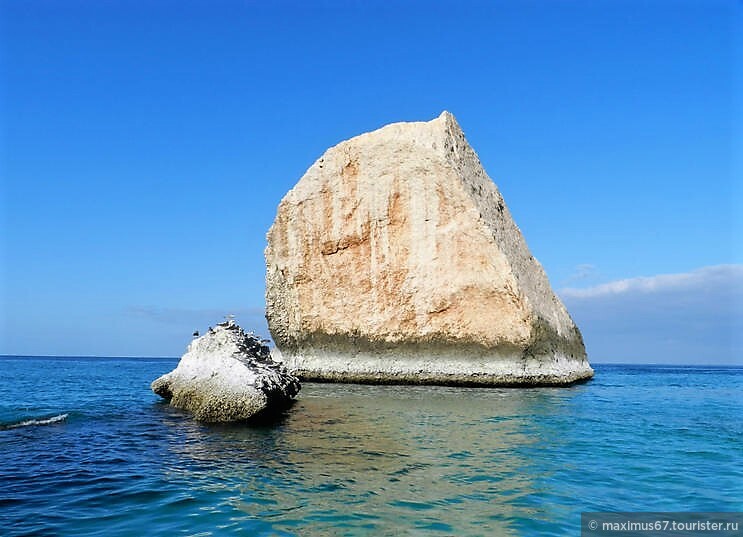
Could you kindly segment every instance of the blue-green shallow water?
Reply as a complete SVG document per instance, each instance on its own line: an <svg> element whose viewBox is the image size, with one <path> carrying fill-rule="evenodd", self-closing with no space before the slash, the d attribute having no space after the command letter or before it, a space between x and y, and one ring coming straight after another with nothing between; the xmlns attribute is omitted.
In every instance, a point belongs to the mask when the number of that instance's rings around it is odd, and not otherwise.
<svg viewBox="0 0 743 537"><path fill-rule="evenodd" d="M257 428L204 426L159 401L149 390L149 381L177 365L174 359L87 359L0 357L0 535L136 535L579 535L580 511L743 511L743 368L684 368L637 366L597 366L593 382L568 388L500 389L305 384L296 405L276 424ZM33 424L66 414L53 424Z"/></svg>

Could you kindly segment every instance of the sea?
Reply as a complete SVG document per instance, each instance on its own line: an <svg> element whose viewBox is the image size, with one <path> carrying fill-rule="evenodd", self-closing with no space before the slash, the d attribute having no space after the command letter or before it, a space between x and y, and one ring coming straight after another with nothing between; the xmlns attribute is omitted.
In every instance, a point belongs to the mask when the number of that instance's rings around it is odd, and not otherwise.
<svg viewBox="0 0 743 537"><path fill-rule="evenodd" d="M165 404L148 388L151 381L176 367L177 359L34 357L0 357L0 535L5 536L416 536L580 536L580 513L590 511L743 511L743 367L689 367L598 364L594 380L566 388L467 388L420 386L384 386L305 383L295 405L273 422L256 425L208 426Z"/></svg>

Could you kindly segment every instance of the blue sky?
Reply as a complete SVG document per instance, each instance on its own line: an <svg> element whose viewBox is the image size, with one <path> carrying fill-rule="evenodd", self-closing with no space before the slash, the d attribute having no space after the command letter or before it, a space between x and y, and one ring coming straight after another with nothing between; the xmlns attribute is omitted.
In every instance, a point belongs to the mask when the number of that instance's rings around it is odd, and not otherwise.
<svg viewBox="0 0 743 537"><path fill-rule="evenodd" d="M591 359L598 362L743 363L741 316L742 258L740 131L741 4L731 0L670 1L350 2L35 1L0 3L0 145L1 269L0 354L177 356L183 352L193 329L205 327L233 311L245 327L265 332L263 313L265 235L280 200L325 149L349 137L395 121L432 119L445 109L454 113L491 177L498 184L534 255L540 260L584 333ZM661 278L654 288L636 278Z"/></svg>

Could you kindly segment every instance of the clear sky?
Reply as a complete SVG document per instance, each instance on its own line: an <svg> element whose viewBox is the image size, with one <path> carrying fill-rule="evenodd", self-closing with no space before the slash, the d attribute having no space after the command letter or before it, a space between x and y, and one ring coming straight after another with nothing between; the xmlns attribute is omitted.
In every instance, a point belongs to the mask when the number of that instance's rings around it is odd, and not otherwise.
<svg viewBox="0 0 743 537"><path fill-rule="evenodd" d="M540 260L584 334L591 359L598 362L743 363L743 251L741 215L741 3L733 0L412 2L90 1L27 0L0 2L0 253L0 354L179 356L196 328L201 330L233 311L243 326L265 333L263 248L278 202L325 149L349 137L395 121L432 119L446 109L454 114L506 200L534 255Z"/></svg>

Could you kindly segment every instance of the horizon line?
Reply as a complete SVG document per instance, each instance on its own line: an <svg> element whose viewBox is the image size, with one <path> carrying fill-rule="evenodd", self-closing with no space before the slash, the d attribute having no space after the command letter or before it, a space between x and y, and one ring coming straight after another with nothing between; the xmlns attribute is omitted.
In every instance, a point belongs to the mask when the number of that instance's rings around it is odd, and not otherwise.
<svg viewBox="0 0 743 537"><path fill-rule="evenodd" d="M71 359L75 358L88 359L164 359L179 359L183 356L115 356L93 355L49 355L43 354L37 355L33 354L0 354L0 359L7 358L56 358ZM644 366L681 367L743 367L743 362L730 364L716 363L670 363L648 362L620 362L590 361L591 365L618 365L635 366L640 365Z"/></svg>

